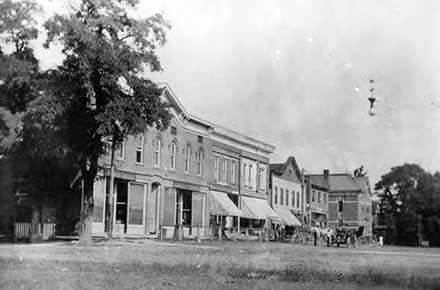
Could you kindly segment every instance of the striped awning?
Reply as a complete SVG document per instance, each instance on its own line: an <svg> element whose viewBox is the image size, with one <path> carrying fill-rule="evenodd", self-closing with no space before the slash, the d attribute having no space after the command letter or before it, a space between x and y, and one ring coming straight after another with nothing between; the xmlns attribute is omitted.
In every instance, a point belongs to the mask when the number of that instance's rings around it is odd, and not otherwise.
<svg viewBox="0 0 440 290"><path fill-rule="evenodd" d="M240 210L232 201L228 196L227 193L216 191L211 190L210 193L211 199L210 197L211 203L211 215L228 216L242 216L243 214Z"/></svg>
<svg viewBox="0 0 440 290"><path fill-rule="evenodd" d="M275 211L268 204L266 199L255 198L242 196L241 199L241 209L243 213L243 217L251 219L255 219L264 220L268 218L272 220L279 220L279 217Z"/></svg>

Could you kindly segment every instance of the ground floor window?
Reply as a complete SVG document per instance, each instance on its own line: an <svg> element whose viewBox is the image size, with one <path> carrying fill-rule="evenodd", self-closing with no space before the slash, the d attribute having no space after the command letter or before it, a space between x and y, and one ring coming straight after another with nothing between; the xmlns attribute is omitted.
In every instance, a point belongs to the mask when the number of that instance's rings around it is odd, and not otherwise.
<svg viewBox="0 0 440 290"><path fill-rule="evenodd" d="M182 225L187 226L191 226L192 208L192 192L182 192Z"/></svg>

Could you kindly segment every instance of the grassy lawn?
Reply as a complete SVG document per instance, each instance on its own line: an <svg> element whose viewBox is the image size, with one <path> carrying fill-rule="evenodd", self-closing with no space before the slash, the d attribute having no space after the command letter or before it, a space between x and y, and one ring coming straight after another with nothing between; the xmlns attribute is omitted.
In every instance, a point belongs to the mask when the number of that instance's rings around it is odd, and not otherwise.
<svg viewBox="0 0 440 290"><path fill-rule="evenodd" d="M200 244L194 243L161 243L153 241L117 241L99 242L89 247L79 247L72 243L39 244L29 245L0 245L0 288L5 289L206 289L398 289L412 288L417 289L440 289L440 250L390 247L349 249L302 246L274 243L258 243L204 242Z"/></svg>

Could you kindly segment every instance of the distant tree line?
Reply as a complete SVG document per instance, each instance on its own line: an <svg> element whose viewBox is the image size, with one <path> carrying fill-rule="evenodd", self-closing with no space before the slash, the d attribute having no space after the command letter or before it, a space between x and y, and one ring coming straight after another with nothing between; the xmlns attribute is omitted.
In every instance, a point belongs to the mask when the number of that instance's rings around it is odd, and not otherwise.
<svg viewBox="0 0 440 290"><path fill-rule="evenodd" d="M380 221L386 225L386 241L391 244L413 246L419 245L421 241L429 241L430 246L440 246L440 172L431 173L426 171L418 165L406 163L400 166L392 167L390 171L381 177L380 181L374 186L380 199Z"/></svg>

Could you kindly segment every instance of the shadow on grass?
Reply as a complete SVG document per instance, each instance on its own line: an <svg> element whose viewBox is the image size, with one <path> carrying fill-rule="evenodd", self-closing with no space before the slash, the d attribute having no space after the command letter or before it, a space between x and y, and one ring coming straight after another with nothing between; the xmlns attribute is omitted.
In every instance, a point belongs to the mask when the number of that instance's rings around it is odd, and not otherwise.
<svg viewBox="0 0 440 290"><path fill-rule="evenodd" d="M415 289L440 289L440 278L426 277L421 277L414 274L407 276L391 272L387 272L382 269L378 269L371 267L357 267L347 273L340 272L329 268L314 268L303 265L288 266L283 269L276 270L274 269L258 269L251 265L245 266L231 266L227 268L226 273L231 277L237 279L262 279L297 282L316 282L339 283L353 283L362 286L394 286Z"/></svg>

